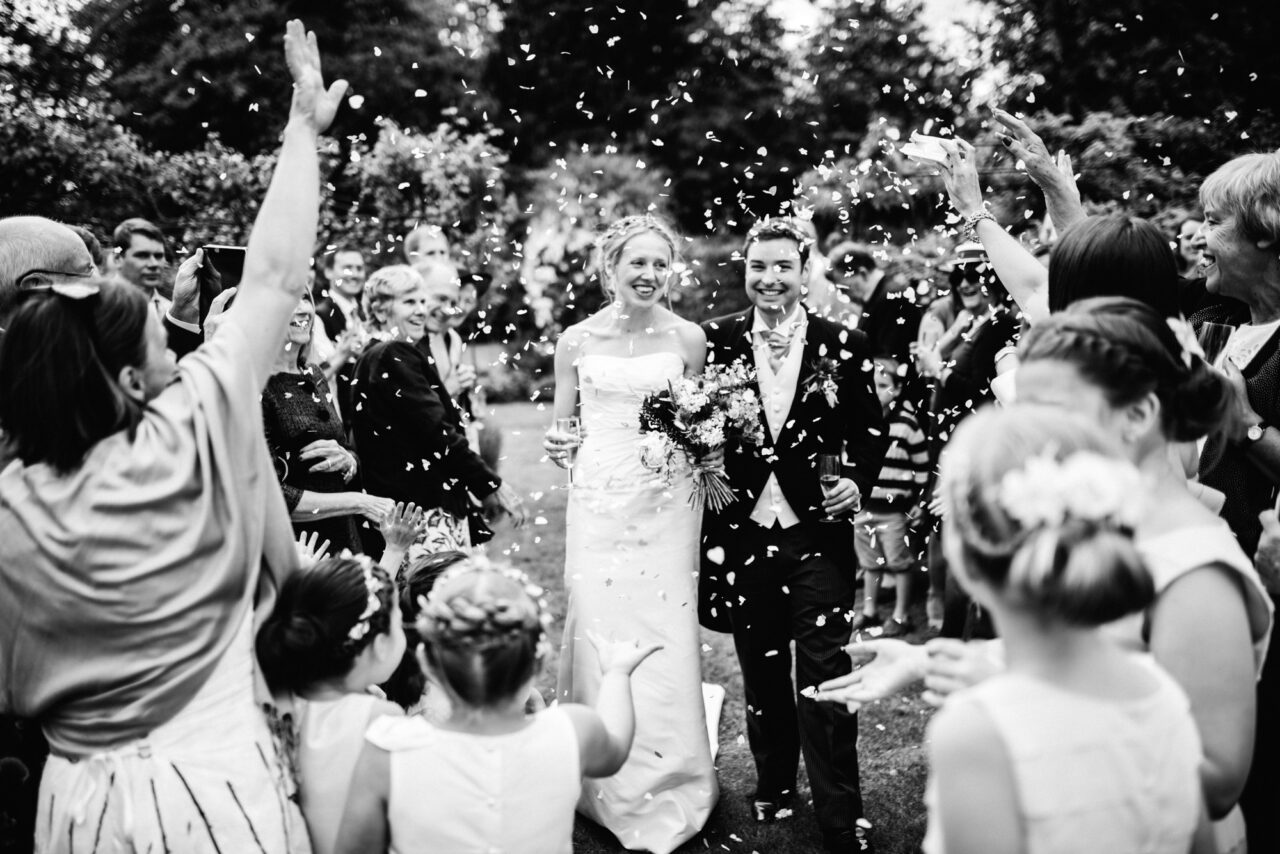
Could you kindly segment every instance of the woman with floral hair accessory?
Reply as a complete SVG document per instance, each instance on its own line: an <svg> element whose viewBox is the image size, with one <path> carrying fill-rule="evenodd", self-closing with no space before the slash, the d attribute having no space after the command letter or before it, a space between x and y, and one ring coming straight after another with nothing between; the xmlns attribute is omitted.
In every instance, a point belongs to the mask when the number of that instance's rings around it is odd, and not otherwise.
<svg viewBox="0 0 1280 854"><path fill-rule="evenodd" d="M374 687L388 679L400 663L405 645L396 586L387 572L366 557L343 556L325 559L285 581L275 610L259 631L256 648L263 672L273 690L292 693L298 699L297 768L301 806L316 854L328 854L336 850L355 765L362 749L365 732L376 719L385 715L402 716L401 708L370 692Z"/></svg>
<svg viewBox="0 0 1280 854"><path fill-rule="evenodd" d="M1120 647L1100 627L1148 606L1156 588L1126 527L1141 511L1141 474L1096 427L1040 408L980 412L957 430L952 453L942 462L941 487L953 509L944 522L949 563L967 592L991 611L1004 642L1008 664L1004 672L953 695L929 726L931 778L925 797L931 815L923 850L932 854L1020 852L1054 854L1080 851L1082 839L1113 852L1206 852L1214 850L1199 781L1200 743L1187 698L1175 682L1147 656Z"/></svg>
<svg viewBox="0 0 1280 854"><path fill-rule="evenodd" d="M617 776L587 782L579 807L583 814L608 828L625 846L666 854L700 831L718 798L702 690L700 642L696 603L701 509L689 505L694 483L690 467L679 465L666 478L646 468L640 406L648 394L704 371L707 338L700 328L663 305L678 280L679 239L661 218L648 214L621 218L600 235L596 246L599 280L613 301L591 317L566 329L556 344L554 422L581 415L581 436L552 427L543 445L554 464L572 468L566 522L565 582L569 597L556 690L561 701L589 702L599 688L600 668L584 629L606 624L619 633L666 646L634 681L639 722L632 759Z"/></svg>
<svg viewBox="0 0 1280 854"><path fill-rule="evenodd" d="M635 723L630 674L660 647L656 644L610 641L591 635L603 673L593 708L568 702L529 715L524 701L549 648L546 630L549 620L539 590L520 572L472 556L445 571L424 602L416 628L423 642L417 653L422 666L450 696L449 718L437 723L420 716L381 719L370 728L352 787L354 809L347 812L339 852L391 851L401 854L449 851L517 851L523 854L565 854L572 851L573 816L584 776L610 776L621 767L630 752Z"/></svg>

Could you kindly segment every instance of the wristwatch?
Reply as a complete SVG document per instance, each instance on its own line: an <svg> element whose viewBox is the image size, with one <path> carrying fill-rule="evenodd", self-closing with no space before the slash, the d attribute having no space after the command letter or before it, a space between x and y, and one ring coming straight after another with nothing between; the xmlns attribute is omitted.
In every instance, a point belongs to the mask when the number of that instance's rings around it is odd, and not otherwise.
<svg viewBox="0 0 1280 854"><path fill-rule="evenodd" d="M1265 422L1259 422L1248 427L1245 433L1246 444L1252 445L1262 438L1268 426Z"/></svg>

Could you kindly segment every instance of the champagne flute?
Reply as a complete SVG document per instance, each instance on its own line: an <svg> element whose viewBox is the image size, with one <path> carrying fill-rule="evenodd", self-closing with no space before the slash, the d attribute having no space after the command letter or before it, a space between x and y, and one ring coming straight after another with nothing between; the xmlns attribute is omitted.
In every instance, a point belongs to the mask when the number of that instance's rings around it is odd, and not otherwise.
<svg viewBox="0 0 1280 854"><path fill-rule="evenodd" d="M570 435L581 441L581 419L577 416L556 418L555 427L558 432ZM568 487L573 488L573 471L579 446L575 446L567 450L568 461L566 467L568 474Z"/></svg>
<svg viewBox="0 0 1280 854"><path fill-rule="evenodd" d="M1236 327L1228 324L1206 322L1202 324L1197 331L1197 338L1205 355L1204 360L1211 365L1217 366L1220 357Z"/></svg>
<svg viewBox="0 0 1280 854"><path fill-rule="evenodd" d="M838 486L842 476L842 459L840 454L819 454L817 460L819 480L824 498L829 498ZM842 520L828 512L822 521L829 523L834 523Z"/></svg>

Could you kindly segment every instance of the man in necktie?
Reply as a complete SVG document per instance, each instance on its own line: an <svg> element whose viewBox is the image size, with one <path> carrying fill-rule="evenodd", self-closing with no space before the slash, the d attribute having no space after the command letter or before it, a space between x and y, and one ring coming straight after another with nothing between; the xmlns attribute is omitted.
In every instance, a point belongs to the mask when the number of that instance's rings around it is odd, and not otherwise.
<svg viewBox="0 0 1280 854"><path fill-rule="evenodd" d="M874 391L872 355L865 336L807 312L800 301L809 270L812 240L788 218L759 222L748 235L745 248L747 294L753 306L744 312L707 322L708 363L742 361L755 369L766 431L762 447L732 443L726 449L725 468L737 500L723 511L704 515L699 611L704 627L732 633L744 680L749 740L758 775L753 814L762 823L784 817L794 797L799 758L803 752L817 817L828 852L867 851L856 749L857 721L847 710L796 698L796 691L850 670L850 660L841 650L849 639L851 614L855 606L851 516L877 477L888 443L882 410ZM824 499L816 465L819 454L840 454L847 462L838 485ZM838 524L822 523L828 514L842 518ZM791 679L793 642L797 685Z"/></svg>

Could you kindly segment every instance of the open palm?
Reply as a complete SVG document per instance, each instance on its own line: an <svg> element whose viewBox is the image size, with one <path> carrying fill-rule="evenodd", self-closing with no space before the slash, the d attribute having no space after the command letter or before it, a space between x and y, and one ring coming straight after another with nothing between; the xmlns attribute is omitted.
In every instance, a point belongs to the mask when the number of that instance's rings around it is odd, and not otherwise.
<svg viewBox="0 0 1280 854"><path fill-rule="evenodd" d="M337 80L326 89L323 82L319 52L315 34L306 30L301 22L295 19L288 22L284 41L286 61L294 82L294 90L290 115L290 121L300 120L307 123L318 133L323 132L331 124L348 86L345 80Z"/></svg>

